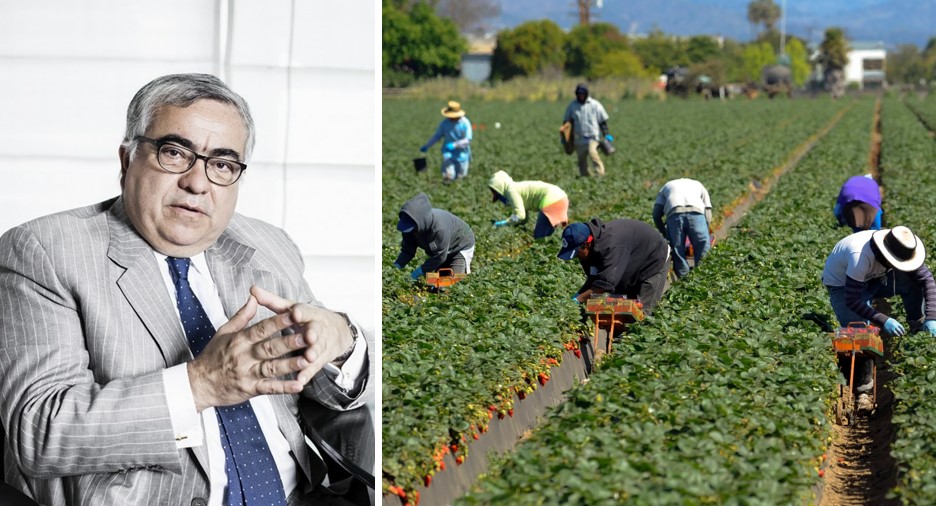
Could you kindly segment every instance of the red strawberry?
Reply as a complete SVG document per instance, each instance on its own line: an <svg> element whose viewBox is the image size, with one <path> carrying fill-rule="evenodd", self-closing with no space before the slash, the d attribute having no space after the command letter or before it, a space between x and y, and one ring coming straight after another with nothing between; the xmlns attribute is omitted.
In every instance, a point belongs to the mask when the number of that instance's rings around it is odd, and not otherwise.
<svg viewBox="0 0 936 506"><path fill-rule="evenodd" d="M432 479L432 476L430 475L426 475L424 478L424 486L429 487L431 483Z"/></svg>
<svg viewBox="0 0 936 506"><path fill-rule="evenodd" d="M474 440L479 440L479 434L475 433L472 434Z"/></svg>
<svg viewBox="0 0 936 506"><path fill-rule="evenodd" d="M526 397L526 393L523 391L518 391L518 397L520 400L524 400Z"/></svg>
<svg viewBox="0 0 936 506"><path fill-rule="evenodd" d="M444 462L440 462L439 465L439 469L443 471L444 471L446 467Z"/></svg>
<svg viewBox="0 0 936 506"><path fill-rule="evenodd" d="M459 456L457 457L456 458L456 464L460 465L464 462L465 458L464 456Z"/></svg>
<svg viewBox="0 0 936 506"><path fill-rule="evenodd" d="M581 358L581 351L578 349L574 349L573 352L577 358Z"/></svg>
<svg viewBox="0 0 936 506"><path fill-rule="evenodd" d="M498 414L498 419L504 419L505 417L505 413L503 411L499 411Z"/></svg>
<svg viewBox="0 0 936 506"><path fill-rule="evenodd" d="M457 444L452 444L450 447L451 452L453 453L457 452L458 446Z"/></svg>
<svg viewBox="0 0 936 506"><path fill-rule="evenodd" d="M512 417L514 415L514 411L512 408L508 410L508 416Z"/></svg>

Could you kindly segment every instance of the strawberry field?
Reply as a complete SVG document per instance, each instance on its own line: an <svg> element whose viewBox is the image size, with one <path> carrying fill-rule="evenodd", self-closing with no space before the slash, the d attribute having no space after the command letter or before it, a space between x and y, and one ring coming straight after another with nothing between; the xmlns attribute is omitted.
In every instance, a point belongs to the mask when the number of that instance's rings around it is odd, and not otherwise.
<svg viewBox="0 0 936 506"><path fill-rule="evenodd" d="M490 221L506 217L506 207L491 203L486 179L497 170L506 170L515 180L538 179L560 185L569 195L571 220L629 217L649 221L655 193L670 178L691 177L702 181L712 194L716 227L750 194L770 192L714 250L699 270L672 286L654 316L632 330L586 384L571 390L569 397L509 459L499 477L485 482L468 503L612 503L627 499L639 504L763 502L803 503L819 479L815 469L830 436L827 415L837 377L827 335L806 315L832 314L819 277L826 253L847 230L835 227L830 210L842 180L867 169L874 101L605 102L619 153L605 160L609 175L602 179L577 178L574 158L560 154L556 132L564 103L463 103L475 127L471 171L467 180L442 186L436 149L429 153L429 171L415 174L411 160L441 119L436 102L388 100L383 109L383 453L384 491L413 493L442 469L442 456L453 452L458 462L470 457L471 443L496 416L509 416L525 396L546 380L568 345L589 332L570 296L582 282L578 264L556 260L558 235L534 243L531 225L494 230ZM400 204L420 191L426 191L434 205L459 215L473 227L478 241L470 278L440 294L429 293L411 282L407 272L421 263L419 256L404 272L391 267L401 241L395 226ZM926 139L926 131L910 108L897 101L883 110L899 109L909 129ZM900 187L888 188L887 203L897 205ZM773 178L790 166L790 170L772 187ZM907 466L928 467L907 457Z"/></svg>

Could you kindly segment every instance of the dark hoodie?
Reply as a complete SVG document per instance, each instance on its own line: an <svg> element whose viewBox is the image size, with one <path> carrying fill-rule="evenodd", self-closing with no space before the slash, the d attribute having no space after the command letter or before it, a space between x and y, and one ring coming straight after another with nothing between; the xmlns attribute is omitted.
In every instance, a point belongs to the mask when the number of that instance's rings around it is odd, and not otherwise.
<svg viewBox="0 0 936 506"><path fill-rule="evenodd" d="M630 219L613 220L606 223L596 218L587 223L594 241L591 251L586 260L580 260L587 279L579 293L594 287L613 293L626 293L628 287L633 287L654 275L660 273L667 258L668 249L664 238L654 227L642 221Z"/></svg>
<svg viewBox="0 0 936 506"><path fill-rule="evenodd" d="M421 265L423 272L435 272L441 267L449 264L456 254L463 250L473 247L475 243L474 235L470 227L462 220L448 211L432 208L428 197L423 193L419 193L401 207L400 215L408 215L416 224L415 230L402 234L401 251L395 262L402 267L406 265L415 256L417 247L423 249L430 257Z"/></svg>

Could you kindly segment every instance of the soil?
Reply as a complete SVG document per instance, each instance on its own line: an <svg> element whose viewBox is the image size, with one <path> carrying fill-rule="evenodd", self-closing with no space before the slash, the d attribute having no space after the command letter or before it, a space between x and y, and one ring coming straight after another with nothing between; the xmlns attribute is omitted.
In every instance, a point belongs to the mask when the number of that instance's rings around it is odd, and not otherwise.
<svg viewBox="0 0 936 506"><path fill-rule="evenodd" d="M886 368L886 361L878 360L878 387L876 409L869 414L859 414L850 425L833 425L832 442L823 465L824 481L819 502L820 506L882 505L900 505L900 500L887 498L887 494L896 486L897 468L888 448L896 435L892 421L894 397L885 385L895 376ZM885 350L890 344L885 341Z"/></svg>

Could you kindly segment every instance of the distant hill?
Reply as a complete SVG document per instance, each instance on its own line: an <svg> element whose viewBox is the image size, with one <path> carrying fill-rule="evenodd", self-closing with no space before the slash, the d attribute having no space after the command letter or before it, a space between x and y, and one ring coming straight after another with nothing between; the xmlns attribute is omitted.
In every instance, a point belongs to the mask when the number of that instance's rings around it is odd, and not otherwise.
<svg viewBox="0 0 936 506"><path fill-rule="evenodd" d="M936 0L810 0L806 1L788 0L786 27L788 32L813 42L820 42L825 29L832 26L843 27L851 40L870 41L884 41L888 47L909 43L923 47L929 38L936 37ZM746 18L748 0L604 0L602 9L593 9L593 20L615 23L624 33L646 34L655 26L667 33L678 35L713 34L744 41L752 39L755 33ZM578 22L573 0L501 0L502 13L496 24L502 27L511 27L528 20L549 18L564 28L570 28Z"/></svg>

